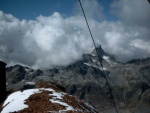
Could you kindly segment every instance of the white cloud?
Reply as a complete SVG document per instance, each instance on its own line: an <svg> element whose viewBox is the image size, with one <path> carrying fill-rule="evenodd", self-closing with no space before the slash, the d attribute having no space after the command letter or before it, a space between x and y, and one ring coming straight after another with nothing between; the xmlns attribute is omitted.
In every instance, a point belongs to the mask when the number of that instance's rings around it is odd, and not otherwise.
<svg viewBox="0 0 150 113"><path fill-rule="evenodd" d="M82 5L87 18L90 19L90 18L94 19L101 20L105 18L104 9L104 7L100 4L99 4L97 0L81 0L81 3ZM82 15L82 13L81 8L79 3L78 3L75 8L75 13L81 15Z"/></svg>
<svg viewBox="0 0 150 113"><path fill-rule="evenodd" d="M114 0L114 1L111 5L113 13L114 13L118 16L125 22L132 25L135 24L133 25L149 26L150 28L150 21L149 23L150 17L150 12L149 14L150 8L149 4L147 0Z"/></svg>
<svg viewBox="0 0 150 113"><path fill-rule="evenodd" d="M82 53L90 53L94 49L92 41L83 16L78 14L70 17L63 17L59 12L55 12L51 15L47 17L41 15L35 20L20 20L16 18L12 15L5 14L0 10L0 60L4 61L10 65L18 63L30 66L36 68L50 68L54 66L67 65L74 62L82 57ZM150 42L150 38L149 27L144 25L146 20L149 16L144 14L136 13L136 17L143 15L142 21L140 18L139 19L140 22L141 20L141 24L136 24L136 20L132 26L127 25L127 21L132 23L134 17L128 17L129 14L134 14L132 10L128 12L121 9L128 3L129 5L127 6L129 9L135 6L135 10L137 5L135 0L130 3L130 1L123 2L122 0L119 0L113 3L113 7L118 7L120 11L116 13L120 16L120 13L123 13L127 15L126 17L121 16L124 20L114 21L99 21L91 14L98 14L97 16L103 16L103 11L100 4L96 1L91 1L90 5L84 1L83 4L84 6L84 3L88 12L88 8L93 4L93 10L87 14L91 17L88 20L95 40L97 45L101 44L105 51L115 55L121 61L125 61L129 60L133 58L140 58L150 56L150 52L149 48ZM147 5L145 5L143 10L141 7L141 10L147 11ZM96 10L99 6L100 14ZM147 26L149 23L147 20ZM140 3L142 1L138 0ZM119 4L118 6L115 4Z"/></svg>
<svg viewBox="0 0 150 113"><path fill-rule="evenodd" d="M2 19L3 16L8 18L9 20L13 19L12 21L2 20L0 23L0 51L1 53L0 58L8 63L16 62L19 63L25 64L38 68L45 68L60 65L66 65L75 61L81 58L83 53L88 53L93 50L91 41L86 34L88 34L86 30L84 30L85 25L83 23L84 20L80 17L72 17L64 18L57 12L48 17L40 16L36 20L32 21L23 20L21 21L12 16L5 14L1 11L0 13ZM89 47L89 49L85 48Z"/></svg>
<svg viewBox="0 0 150 113"><path fill-rule="evenodd" d="M130 46L134 46L132 47L143 49L143 51L147 51L150 55L150 42L146 42L140 39L135 39L137 40L133 40L130 42Z"/></svg>

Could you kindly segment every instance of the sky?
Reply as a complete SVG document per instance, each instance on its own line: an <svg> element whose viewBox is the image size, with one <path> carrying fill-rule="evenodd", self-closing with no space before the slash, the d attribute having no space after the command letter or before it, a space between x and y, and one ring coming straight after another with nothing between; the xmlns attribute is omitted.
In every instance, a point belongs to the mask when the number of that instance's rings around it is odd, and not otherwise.
<svg viewBox="0 0 150 113"><path fill-rule="evenodd" d="M84 19L83 14L79 5L78 0L12 0L0 0L0 59L8 64L8 66L18 64L25 65L34 68L51 68L57 66L65 66L69 64L73 63L81 59L83 54L87 54L92 52L94 48L87 26ZM147 0L85 0L81 0L86 15L94 38L97 46L101 45L104 50L109 53L115 55L116 59L122 62L126 62L132 59L143 58L150 57L150 21L150 5Z"/></svg>

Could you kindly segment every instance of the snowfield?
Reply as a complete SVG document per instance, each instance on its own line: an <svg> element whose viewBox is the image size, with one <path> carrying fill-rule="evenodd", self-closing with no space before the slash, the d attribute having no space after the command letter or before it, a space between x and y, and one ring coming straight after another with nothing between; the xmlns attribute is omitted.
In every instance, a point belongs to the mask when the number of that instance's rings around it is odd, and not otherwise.
<svg viewBox="0 0 150 113"><path fill-rule="evenodd" d="M23 109L28 107L28 105L24 104L25 100L31 95L36 93L40 93L40 90L38 89L29 89L31 90L26 90L22 92L20 91L15 92L10 95L6 100L3 105L4 108L1 113L7 113L17 111L19 111Z"/></svg>

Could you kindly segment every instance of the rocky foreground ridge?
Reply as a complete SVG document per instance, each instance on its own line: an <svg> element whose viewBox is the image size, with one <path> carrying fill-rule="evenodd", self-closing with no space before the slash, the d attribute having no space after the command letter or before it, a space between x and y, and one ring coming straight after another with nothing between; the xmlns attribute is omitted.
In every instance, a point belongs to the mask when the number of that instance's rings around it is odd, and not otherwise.
<svg viewBox="0 0 150 113"><path fill-rule="evenodd" d="M36 88L32 89L25 90L14 92L8 96L5 102L3 103L1 113L48 113L46 112L53 113L93 113L98 113L98 111L92 106L89 103L79 100L77 97L69 95L64 92L54 84L52 84L45 82L39 82L36 84Z"/></svg>
<svg viewBox="0 0 150 113"><path fill-rule="evenodd" d="M150 58L132 60L126 63L121 63L116 60L114 56L107 53L99 46L97 49L104 67L103 66L104 73L103 72L99 62L98 63L98 58L95 50L90 54L84 54L82 60L76 62L65 67L42 70L38 69L36 70L18 65L12 66L7 68L7 86L8 90L12 89L14 90L23 89L21 90L27 89L31 89L35 87L34 83L41 81L45 81L54 82L62 86L65 91L72 95L76 95L81 99L83 99L91 103L97 108L99 112L108 113L115 113L114 107L112 103L112 98L108 89L104 74L107 78L113 91L113 92L119 113L149 113L150 109Z"/></svg>

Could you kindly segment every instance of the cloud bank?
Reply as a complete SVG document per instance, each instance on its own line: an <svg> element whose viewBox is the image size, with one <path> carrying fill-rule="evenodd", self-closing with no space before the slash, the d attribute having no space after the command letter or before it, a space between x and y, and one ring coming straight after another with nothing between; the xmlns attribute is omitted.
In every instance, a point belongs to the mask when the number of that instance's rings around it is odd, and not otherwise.
<svg viewBox="0 0 150 113"><path fill-rule="evenodd" d="M51 15L47 17L41 15L36 18L36 20L20 20L10 14L6 14L0 11L0 59L6 62L11 65L18 63L26 65L35 68L51 68L55 66L64 66L74 62L81 59L83 53L90 53L94 48L91 38L84 19L81 12L78 7L78 12L74 16L68 17L63 17L59 12L55 12ZM149 31L150 27L150 17L149 10L150 12L150 7L147 1L139 0L125 0L115 0L111 5L112 13L118 16L119 20L113 21L104 20L98 21L99 17L104 17L106 16L103 11L103 7L96 0L88 1L83 0L83 6L87 9L89 7L94 6L92 11L87 11L88 20L94 37L97 45L101 44L105 51L115 55L117 59L124 62L129 60L133 58L141 58L150 56L150 35Z"/></svg>

